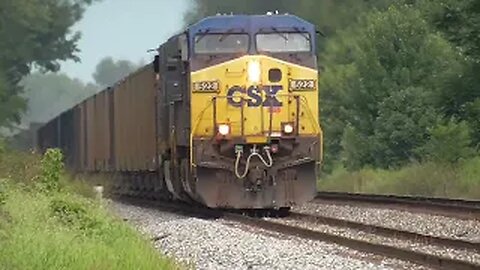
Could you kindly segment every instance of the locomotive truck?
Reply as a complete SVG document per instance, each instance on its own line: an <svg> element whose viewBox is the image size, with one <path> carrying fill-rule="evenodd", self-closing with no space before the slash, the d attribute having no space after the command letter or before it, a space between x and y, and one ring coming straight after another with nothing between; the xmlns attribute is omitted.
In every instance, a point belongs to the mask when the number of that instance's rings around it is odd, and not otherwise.
<svg viewBox="0 0 480 270"><path fill-rule="evenodd" d="M66 165L75 173L100 174L111 178L116 192L123 194L151 196L201 204L214 208L253 209L288 209L292 206L311 200L316 192L317 169L322 157L322 132L319 122L319 97L315 26L293 15L219 15L206 18L190 26L184 31L172 37L159 47L153 62L54 118L38 131L39 149L59 148L64 152Z"/></svg>

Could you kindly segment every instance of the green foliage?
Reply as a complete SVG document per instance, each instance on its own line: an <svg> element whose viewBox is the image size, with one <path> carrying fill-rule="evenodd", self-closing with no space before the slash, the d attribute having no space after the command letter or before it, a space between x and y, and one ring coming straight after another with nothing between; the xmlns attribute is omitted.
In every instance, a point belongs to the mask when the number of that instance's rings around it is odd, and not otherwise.
<svg viewBox="0 0 480 270"><path fill-rule="evenodd" d="M20 121L20 112L25 109L25 102L21 96L22 88L18 85L22 78L35 68L45 71L58 71L62 60L72 59L78 61L77 52L77 43L80 37L80 33L71 33L71 27L80 20L87 5L96 0L77 0L73 1L53 0L1 0L0 5L0 99L0 127Z"/></svg>
<svg viewBox="0 0 480 270"><path fill-rule="evenodd" d="M50 207L52 216L56 218L63 224L74 228L85 233L90 234L100 231L103 228L104 224L100 221L93 217L88 214L88 207L84 204L79 201L63 199L55 199L50 202Z"/></svg>
<svg viewBox="0 0 480 270"><path fill-rule="evenodd" d="M358 138L368 143L369 147L362 147L364 153L357 152L345 162L352 164L357 168L367 165L384 167L399 166L416 158L414 150L423 145L428 137L427 128L435 126L438 114L432 97L443 87L444 80L451 77L459 67L458 58L449 43L432 30L420 12L408 6L391 6L386 12L374 11L366 15L359 24L342 31L327 46L325 54L327 68L322 79L323 99L322 116L326 119L323 125L326 132L326 137L330 137L328 149L339 151L332 156L338 156L341 151L341 140L344 128L349 124L354 128ZM350 160L358 157L367 157L360 160Z"/></svg>
<svg viewBox="0 0 480 270"><path fill-rule="evenodd" d="M444 1L443 12L437 16L435 22L439 29L443 31L451 41L462 48L464 52L476 62L480 61L480 2L476 0L452 0L448 1Z"/></svg>
<svg viewBox="0 0 480 270"><path fill-rule="evenodd" d="M7 183L6 179L0 179L0 207L6 203L7 197Z"/></svg>
<svg viewBox="0 0 480 270"><path fill-rule="evenodd" d="M64 164L63 163L63 155L60 149L48 149L44 155L42 159L41 164L42 171L40 179L40 190L47 192L54 192L60 190L60 179L63 173Z"/></svg>
<svg viewBox="0 0 480 270"><path fill-rule="evenodd" d="M176 269L180 268L173 261L164 257L156 251L146 239L128 225L116 218L112 217L108 209L98 202L75 194L71 190L75 189L64 179L59 179L67 186L59 192L47 194L36 189L35 182L23 178L42 178L45 170L36 169L39 157L31 154L5 153L5 158L0 164L0 269L7 269L148 269ZM58 172L60 156L57 151L52 150L49 159L48 171ZM57 173L51 173L49 177L56 178ZM1 180L8 174L8 182ZM30 177L34 172L37 177Z"/></svg>
<svg viewBox="0 0 480 270"><path fill-rule="evenodd" d="M344 130L341 144L342 144L344 163L347 169L352 170L360 169L365 162L367 160L372 158L368 155L369 151L368 150L370 146L368 141L362 135L357 132L355 128L349 125Z"/></svg>
<svg viewBox="0 0 480 270"><path fill-rule="evenodd" d="M25 186L29 186L37 180L38 176L41 172L41 167L39 157L30 153L18 152L12 151L8 151L1 155L0 156L0 178L3 178L15 183L20 183Z"/></svg>
<svg viewBox="0 0 480 270"><path fill-rule="evenodd" d="M318 189L328 191L352 192L382 194L414 195L423 196L434 196L452 198L459 198L480 199L480 158L476 157L459 162L453 166L442 163L434 163L430 162L422 164L417 163L413 163L396 170L392 170L365 168L352 172L347 171L342 167L338 167L329 175L318 181Z"/></svg>
<svg viewBox="0 0 480 270"><path fill-rule="evenodd" d="M0 139L0 162L2 158L2 156L6 151L6 145L5 141L1 136Z"/></svg>
<svg viewBox="0 0 480 270"><path fill-rule="evenodd" d="M473 149L470 147L471 143L470 130L468 124L464 121L458 123L453 120L451 120L443 124L440 124L430 130L430 139L425 145L420 148L420 150L426 158L428 160L437 162L441 164L445 163L450 164L456 163L464 159L471 157L474 153Z"/></svg>
<svg viewBox="0 0 480 270"><path fill-rule="evenodd" d="M128 225L110 216L106 209L100 205L86 200L73 194L56 194L53 199L49 196L22 191L14 188L4 207L10 217L8 222L0 218L0 264L2 269L119 269L178 269L173 261L164 257L156 251L146 239ZM52 215L54 208L58 214Z"/></svg>
<svg viewBox="0 0 480 270"><path fill-rule="evenodd" d="M106 87L114 85L118 81L126 76L139 67L129 61L125 60L114 61L111 57L107 57L100 61L100 63L96 66L96 70L93 76L97 84L102 87Z"/></svg>

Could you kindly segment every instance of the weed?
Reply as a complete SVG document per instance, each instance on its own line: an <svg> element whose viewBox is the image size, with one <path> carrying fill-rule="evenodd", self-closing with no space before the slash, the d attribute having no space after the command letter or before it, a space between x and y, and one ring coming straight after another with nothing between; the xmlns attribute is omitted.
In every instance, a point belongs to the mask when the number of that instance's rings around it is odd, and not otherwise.
<svg viewBox="0 0 480 270"><path fill-rule="evenodd" d="M7 197L7 186L6 179L0 179L0 207L2 206L6 203Z"/></svg>
<svg viewBox="0 0 480 270"><path fill-rule="evenodd" d="M42 191L49 192L60 191L60 179L63 173L64 166L63 163L63 155L60 149L48 149L44 155L41 162L41 179L40 184L41 182L40 188Z"/></svg>
<svg viewBox="0 0 480 270"><path fill-rule="evenodd" d="M102 222L98 221L94 216L88 214L88 206L83 204L78 201L67 200L63 199L53 199L50 203L51 215L65 225L69 226L82 231L87 234L92 234L96 231L101 230L102 226Z"/></svg>

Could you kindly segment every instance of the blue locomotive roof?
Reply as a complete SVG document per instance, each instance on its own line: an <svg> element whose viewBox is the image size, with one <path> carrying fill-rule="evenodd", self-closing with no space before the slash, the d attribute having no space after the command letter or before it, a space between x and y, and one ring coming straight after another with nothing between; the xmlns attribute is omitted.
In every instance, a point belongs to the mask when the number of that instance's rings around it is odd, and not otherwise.
<svg viewBox="0 0 480 270"><path fill-rule="evenodd" d="M194 35L201 32L217 32L226 31L231 29L240 30L251 33L256 33L274 27L278 29L291 29L292 32L296 29L307 32L315 32L315 26L312 24L294 15L221 15L217 16L208 17L189 27L189 32Z"/></svg>
<svg viewBox="0 0 480 270"><path fill-rule="evenodd" d="M280 31L295 32L297 31L310 33L312 37L315 36L315 26L312 24L294 15L218 15L205 18L197 23L190 26L187 30L189 33L191 43L193 44L194 36L199 33L223 33L227 32L231 33L236 32L236 33L241 32L252 34L252 35L261 32L269 32ZM315 49L315 38L311 40Z"/></svg>

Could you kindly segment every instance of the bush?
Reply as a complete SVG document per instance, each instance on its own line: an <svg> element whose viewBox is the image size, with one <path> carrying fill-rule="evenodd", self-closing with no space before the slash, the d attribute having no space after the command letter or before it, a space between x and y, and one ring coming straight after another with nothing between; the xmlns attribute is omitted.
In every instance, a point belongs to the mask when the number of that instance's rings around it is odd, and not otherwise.
<svg viewBox="0 0 480 270"><path fill-rule="evenodd" d="M358 133L354 127L349 125L345 128L341 143L343 150L342 154L344 163L346 168L350 170L356 170L361 168L365 164L369 162L368 153L367 155L369 146L368 142L362 135Z"/></svg>
<svg viewBox="0 0 480 270"><path fill-rule="evenodd" d="M6 181L5 179L0 179L0 207L6 203L7 198Z"/></svg>
<svg viewBox="0 0 480 270"><path fill-rule="evenodd" d="M429 130L430 138L426 144L418 150L422 153L426 160L442 163L448 163L453 164L458 162L463 159L471 157L474 153L473 149L470 147L472 142L470 135L470 129L467 123L464 121L458 122L452 119L447 122L436 126L436 127Z"/></svg>
<svg viewBox="0 0 480 270"><path fill-rule="evenodd" d="M60 189L60 179L63 173L63 167L64 169L63 160L63 155L60 149L48 149L44 155L41 162L41 169L42 171L40 180L41 186L41 190L46 192L59 191Z"/></svg>
<svg viewBox="0 0 480 270"><path fill-rule="evenodd" d="M50 203L51 215L63 224L79 230L87 234L91 234L102 227L102 223L94 218L95 217L88 214L88 206L77 201L62 199L53 199Z"/></svg>

